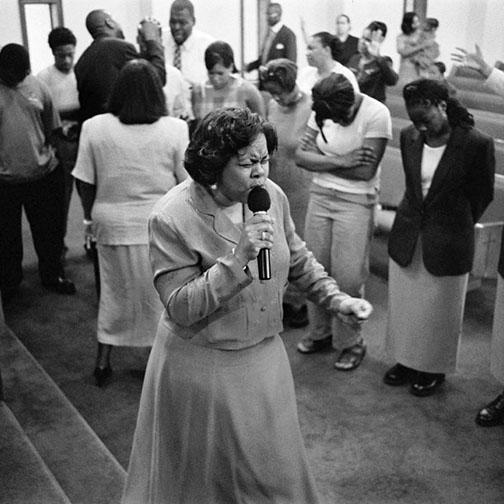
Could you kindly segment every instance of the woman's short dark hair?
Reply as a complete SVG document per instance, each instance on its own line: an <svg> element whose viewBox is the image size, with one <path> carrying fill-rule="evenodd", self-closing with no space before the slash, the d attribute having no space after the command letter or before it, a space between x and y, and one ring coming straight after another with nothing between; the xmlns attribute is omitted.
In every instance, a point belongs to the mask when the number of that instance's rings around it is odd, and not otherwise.
<svg viewBox="0 0 504 504"><path fill-rule="evenodd" d="M65 27L56 27L49 33L48 38L48 43L52 51L54 51L58 47L66 45L71 45L76 46L77 41L75 36L71 30Z"/></svg>
<svg viewBox="0 0 504 504"><path fill-rule="evenodd" d="M387 26L384 22L378 21L373 21L366 27L372 32L374 32L378 30L382 31L382 35L385 39L387 32Z"/></svg>
<svg viewBox="0 0 504 504"><path fill-rule="evenodd" d="M166 101L160 78L151 64L144 59L135 59L127 63L121 70L110 95L108 106L108 111L119 118L123 124L150 124L155 122L161 117L167 115Z"/></svg>
<svg viewBox="0 0 504 504"><path fill-rule="evenodd" d="M333 60L340 61L342 54L342 44L340 40L335 36L328 32L322 31L324 32L319 32L312 35L313 38L317 38L320 42L323 48L329 47L331 51L331 55Z"/></svg>
<svg viewBox="0 0 504 504"><path fill-rule="evenodd" d="M474 126L474 119L471 113L455 98L451 97L448 87L442 81L429 79L418 79L404 86L403 91L403 95L406 107L410 108L418 105L423 106L436 106L443 101L447 104L446 112L449 123L451 127L459 126L465 128L469 128Z"/></svg>
<svg viewBox="0 0 504 504"><path fill-rule="evenodd" d="M293 91L296 85L297 73L297 65L291 60L284 58L277 58L279 59L270 60L265 67L260 67L260 76L263 87L269 83L277 83L282 90L286 92L290 92Z"/></svg>
<svg viewBox="0 0 504 504"><path fill-rule="evenodd" d="M185 167L190 176L197 182L208 188L219 181L225 166L233 156L237 155L239 150L250 145L259 134L263 133L266 137L267 149L270 155L277 147L277 135L273 126L256 113L251 112L248 108L234 107L218 109L207 114L202 120L193 134L185 155Z"/></svg>
<svg viewBox="0 0 504 504"><path fill-rule="evenodd" d="M217 41L212 43L206 48L204 56L205 65L208 71L211 71L216 64L220 64L227 68L232 67L233 72L237 72L234 61L234 54L231 46L227 42L221 41Z"/></svg>
<svg viewBox="0 0 504 504"><path fill-rule="evenodd" d="M410 11L405 13L404 13L401 25L401 29L404 34L407 35L411 34L414 31L412 26L414 18L419 16L415 13L417 12Z"/></svg>
<svg viewBox="0 0 504 504"><path fill-rule="evenodd" d="M30 60L28 51L24 46L13 43L4 45L0 51L0 77L5 84L10 87L13 87L25 79L25 78L30 72Z"/></svg>
<svg viewBox="0 0 504 504"><path fill-rule="evenodd" d="M322 128L324 120L329 119L341 119L346 118L351 107L355 102L355 92L353 86L349 80L341 74L336 73L332 73L328 76L316 83L312 90L312 108L315 113L315 121L321 132L324 139Z"/></svg>

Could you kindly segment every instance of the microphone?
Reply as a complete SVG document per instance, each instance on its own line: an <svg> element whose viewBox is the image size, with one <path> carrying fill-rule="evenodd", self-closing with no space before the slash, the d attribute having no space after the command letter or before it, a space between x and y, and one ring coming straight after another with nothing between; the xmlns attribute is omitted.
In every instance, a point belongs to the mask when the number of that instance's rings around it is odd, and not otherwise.
<svg viewBox="0 0 504 504"><path fill-rule="evenodd" d="M265 213L270 209L271 202L269 194L265 188L261 186L256 186L249 192L247 203L251 212L255 213ZM271 279L270 249L264 248L259 251L257 259L259 276L259 280L267 280Z"/></svg>

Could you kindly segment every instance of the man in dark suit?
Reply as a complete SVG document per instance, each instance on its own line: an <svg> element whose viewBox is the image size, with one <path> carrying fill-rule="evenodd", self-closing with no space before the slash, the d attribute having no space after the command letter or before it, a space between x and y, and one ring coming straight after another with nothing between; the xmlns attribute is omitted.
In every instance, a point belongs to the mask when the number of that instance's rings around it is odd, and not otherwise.
<svg viewBox="0 0 504 504"><path fill-rule="evenodd" d="M146 51L140 55L133 44L126 42L120 25L104 10L92 10L86 18L86 27L94 40L81 56L74 68L77 81L81 111L81 121L105 112L108 98L119 73L123 66L131 59L144 58L154 65L164 85L166 81L166 75L164 57L164 51L161 43L158 25L153 22L142 22L142 33L145 40Z"/></svg>
<svg viewBox="0 0 504 504"><path fill-rule="evenodd" d="M297 48L296 37L292 30L291 30L281 22L282 8L280 4L276 3L270 3L267 9L267 21L269 28L267 32L261 48L261 53L258 59L248 64L246 67L247 72L257 69L262 65L265 65L268 61L279 58L286 58L295 62L297 61Z"/></svg>
<svg viewBox="0 0 504 504"><path fill-rule="evenodd" d="M350 35L351 25L349 17L345 14L341 14L336 19L336 36L341 43L341 56L337 59L343 65L347 66L352 56L358 52L358 38Z"/></svg>

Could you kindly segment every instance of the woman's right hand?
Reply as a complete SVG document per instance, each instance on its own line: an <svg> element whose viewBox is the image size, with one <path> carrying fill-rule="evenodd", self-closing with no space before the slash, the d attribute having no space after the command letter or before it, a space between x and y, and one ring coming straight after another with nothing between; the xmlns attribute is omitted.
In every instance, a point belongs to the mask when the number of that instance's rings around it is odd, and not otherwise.
<svg viewBox="0 0 504 504"><path fill-rule="evenodd" d="M255 213L250 219L245 222L238 245L234 248L234 254L242 265L246 266L249 262L257 257L261 249L266 248L271 249L273 245L273 234L274 236L273 219L267 213Z"/></svg>

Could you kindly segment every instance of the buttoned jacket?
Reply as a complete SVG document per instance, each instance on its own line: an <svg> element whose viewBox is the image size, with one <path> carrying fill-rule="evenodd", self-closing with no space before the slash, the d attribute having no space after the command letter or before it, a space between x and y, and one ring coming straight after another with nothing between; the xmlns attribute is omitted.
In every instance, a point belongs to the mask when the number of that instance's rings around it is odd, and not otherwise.
<svg viewBox="0 0 504 504"><path fill-rule="evenodd" d="M266 63L274 59L282 58L286 58L296 63L297 61L297 49L296 36L293 31L284 25L283 25L275 36L271 44L266 57ZM261 54L258 59L252 62L247 66L247 70L251 71L258 68L262 64Z"/></svg>
<svg viewBox="0 0 504 504"><path fill-rule="evenodd" d="M189 179L170 190L156 205L149 220L150 252L155 286L166 309L161 319L158 331L159 337L170 335L190 340L193 344L231 350L252 346L282 331L282 303L283 293L289 279L308 294L309 298L320 305L334 309L347 295L340 292L335 282L306 248L304 243L295 233L285 194L277 185L268 180L266 186L271 198L269 213L274 220L274 244L271 250L271 280L259 281L257 271L257 261L250 261L245 270L233 253L241 235L241 225L234 224L205 188ZM244 207L244 220L253 215Z"/></svg>
<svg viewBox="0 0 504 504"><path fill-rule="evenodd" d="M494 183L495 157L493 140L475 129L454 128L449 138L446 148L435 172L427 195L423 198L421 183L421 165L424 142L423 135L411 125L402 131L400 143L406 187L404 197L399 205L389 239L388 247L390 257L402 267L408 266L412 259L418 239L421 235L422 255L424 264L427 270L435 276L458 275L471 271L474 252L474 227L493 197Z"/></svg>

